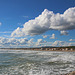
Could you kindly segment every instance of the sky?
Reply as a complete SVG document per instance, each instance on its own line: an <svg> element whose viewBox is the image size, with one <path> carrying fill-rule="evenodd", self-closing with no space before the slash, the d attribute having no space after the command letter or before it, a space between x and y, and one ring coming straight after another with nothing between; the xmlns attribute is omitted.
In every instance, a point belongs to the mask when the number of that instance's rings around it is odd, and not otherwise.
<svg viewBox="0 0 75 75"><path fill-rule="evenodd" d="M0 0L0 48L24 48L28 47L28 48L32 47L36 47L51 46L75 46L75 0Z"/></svg>

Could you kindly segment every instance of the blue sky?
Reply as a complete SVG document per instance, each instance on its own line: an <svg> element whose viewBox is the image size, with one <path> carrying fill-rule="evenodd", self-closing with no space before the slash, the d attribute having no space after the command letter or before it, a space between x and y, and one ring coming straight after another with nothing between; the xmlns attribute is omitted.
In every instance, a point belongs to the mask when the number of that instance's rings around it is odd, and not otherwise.
<svg viewBox="0 0 75 75"><path fill-rule="evenodd" d="M0 47L31 47L48 46L75 46L75 21L74 23L75 17L75 0L0 0ZM38 16L41 15L41 17ZM62 27L61 25L62 23Z"/></svg>

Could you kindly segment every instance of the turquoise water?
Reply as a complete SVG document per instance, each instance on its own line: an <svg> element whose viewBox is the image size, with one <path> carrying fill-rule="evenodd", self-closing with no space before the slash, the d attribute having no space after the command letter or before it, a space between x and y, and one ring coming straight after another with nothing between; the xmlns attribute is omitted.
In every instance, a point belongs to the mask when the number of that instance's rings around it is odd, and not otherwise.
<svg viewBox="0 0 75 75"><path fill-rule="evenodd" d="M50 51L39 51L23 50L1 50L0 48L0 75L59 75L67 73L75 70L75 52L56 52L52 51L54 52Z"/></svg>

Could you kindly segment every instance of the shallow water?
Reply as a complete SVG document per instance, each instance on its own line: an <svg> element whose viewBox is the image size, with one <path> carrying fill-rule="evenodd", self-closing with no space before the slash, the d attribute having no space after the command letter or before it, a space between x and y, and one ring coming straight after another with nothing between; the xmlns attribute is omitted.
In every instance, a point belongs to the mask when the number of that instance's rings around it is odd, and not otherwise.
<svg viewBox="0 0 75 75"><path fill-rule="evenodd" d="M63 74L64 75L64 74L75 70L75 52L64 52L48 51L39 51L23 50L0 50L0 75L59 75Z"/></svg>

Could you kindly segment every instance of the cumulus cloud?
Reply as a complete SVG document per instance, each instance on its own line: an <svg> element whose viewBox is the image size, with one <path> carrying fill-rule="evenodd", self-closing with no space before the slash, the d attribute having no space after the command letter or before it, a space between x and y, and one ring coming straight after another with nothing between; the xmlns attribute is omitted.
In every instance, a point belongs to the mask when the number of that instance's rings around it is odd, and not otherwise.
<svg viewBox="0 0 75 75"><path fill-rule="evenodd" d="M68 35L68 31L64 31L64 30L60 32L62 36L63 35Z"/></svg>
<svg viewBox="0 0 75 75"><path fill-rule="evenodd" d="M53 46L70 46L70 44L74 45L72 44L74 43L67 43L69 42L63 41L56 40L52 45Z"/></svg>
<svg viewBox="0 0 75 75"><path fill-rule="evenodd" d="M45 38L46 38L50 35L42 35L44 39Z"/></svg>
<svg viewBox="0 0 75 75"><path fill-rule="evenodd" d="M69 46L75 46L75 42L71 42L73 43L69 43Z"/></svg>
<svg viewBox="0 0 75 75"><path fill-rule="evenodd" d="M12 32L11 36L16 37L25 36L25 33L23 33L21 28L18 27L17 29Z"/></svg>
<svg viewBox="0 0 75 75"><path fill-rule="evenodd" d="M75 41L75 39L69 39L69 41Z"/></svg>
<svg viewBox="0 0 75 75"><path fill-rule="evenodd" d="M23 44L27 44L28 40L25 38L18 39L14 38L6 38L0 37L0 44L7 45L7 44L11 45L9 44L16 45Z"/></svg>
<svg viewBox="0 0 75 75"><path fill-rule="evenodd" d="M49 38L52 39L56 39L55 34L51 34L53 35Z"/></svg>
<svg viewBox="0 0 75 75"><path fill-rule="evenodd" d="M54 42L53 42L51 46L60 46L58 47L63 46L75 46L75 42L69 42L57 40Z"/></svg>
<svg viewBox="0 0 75 75"><path fill-rule="evenodd" d="M32 44L34 39L32 38L27 42L30 44Z"/></svg>
<svg viewBox="0 0 75 75"><path fill-rule="evenodd" d="M37 46L41 45L45 43L46 43L48 42L42 39L38 39L36 43Z"/></svg>
<svg viewBox="0 0 75 75"><path fill-rule="evenodd" d="M15 30L12 32L11 36L19 36L19 37L27 35L38 35L43 33L49 30L54 30L52 29L57 30L62 30L60 31L66 30L70 30L75 29L75 7L73 7L68 9L62 14L59 13L55 14L54 15L53 11L50 11L46 9L42 12L42 14L35 18L36 19L30 20L24 24L23 28L19 28L19 27Z"/></svg>
<svg viewBox="0 0 75 75"><path fill-rule="evenodd" d="M23 48L28 47L39 47L43 46L41 47L46 46L75 46L75 42L70 42L55 40L57 41L53 42L46 41L42 39L37 39L36 43L32 37L29 41L27 38L22 38L18 39L14 38L8 38L0 37L0 49L1 47L6 48L10 47L15 48L16 47L17 48L21 47L21 48L25 47ZM72 41L72 40L71 39L71 41Z"/></svg>
<svg viewBox="0 0 75 75"><path fill-rule="evenodd" d="M4 48L8 48L13 47L11 48L15 47L13 48L17 47L18 48L21 47L21 48L25 47L23 48L28 47L33 47L44 46L44 43L48 42L47 41L40 39L38 39L35 43L33 38L32 37L29 41L27 38L22 38L18 39L14 38L8 38L0 37L0 48L3 47Z"/></svg>
<svg viewBox="0 0 75 75"><path fill-rule="evenodd" d="M44 42L42 39L38 39L37 42L40 43L46 43L45 39Z"/></svg>
<svg viewBox="0 0 75 75"><path fill-rule="evenodd" d="M37 46L35 47L41 46L39 47L50 46L55 46L53 47L59 46L57 47L64 46L75 46L75 42L69 42L57 40L53 42L46 41L41 39L38 39L36 43L35 45L34 43L34 47Z"/></svg>
<svg viewBox="0 0 75 75"><path fill-rule="evenodd" d="M0 43L1 47L8 47L19 46L17 47L21 46L25 46L24 47L28 44L29 40L26 38L22 38L18 39L14 38L8 38L0 37Z"/></svg>

